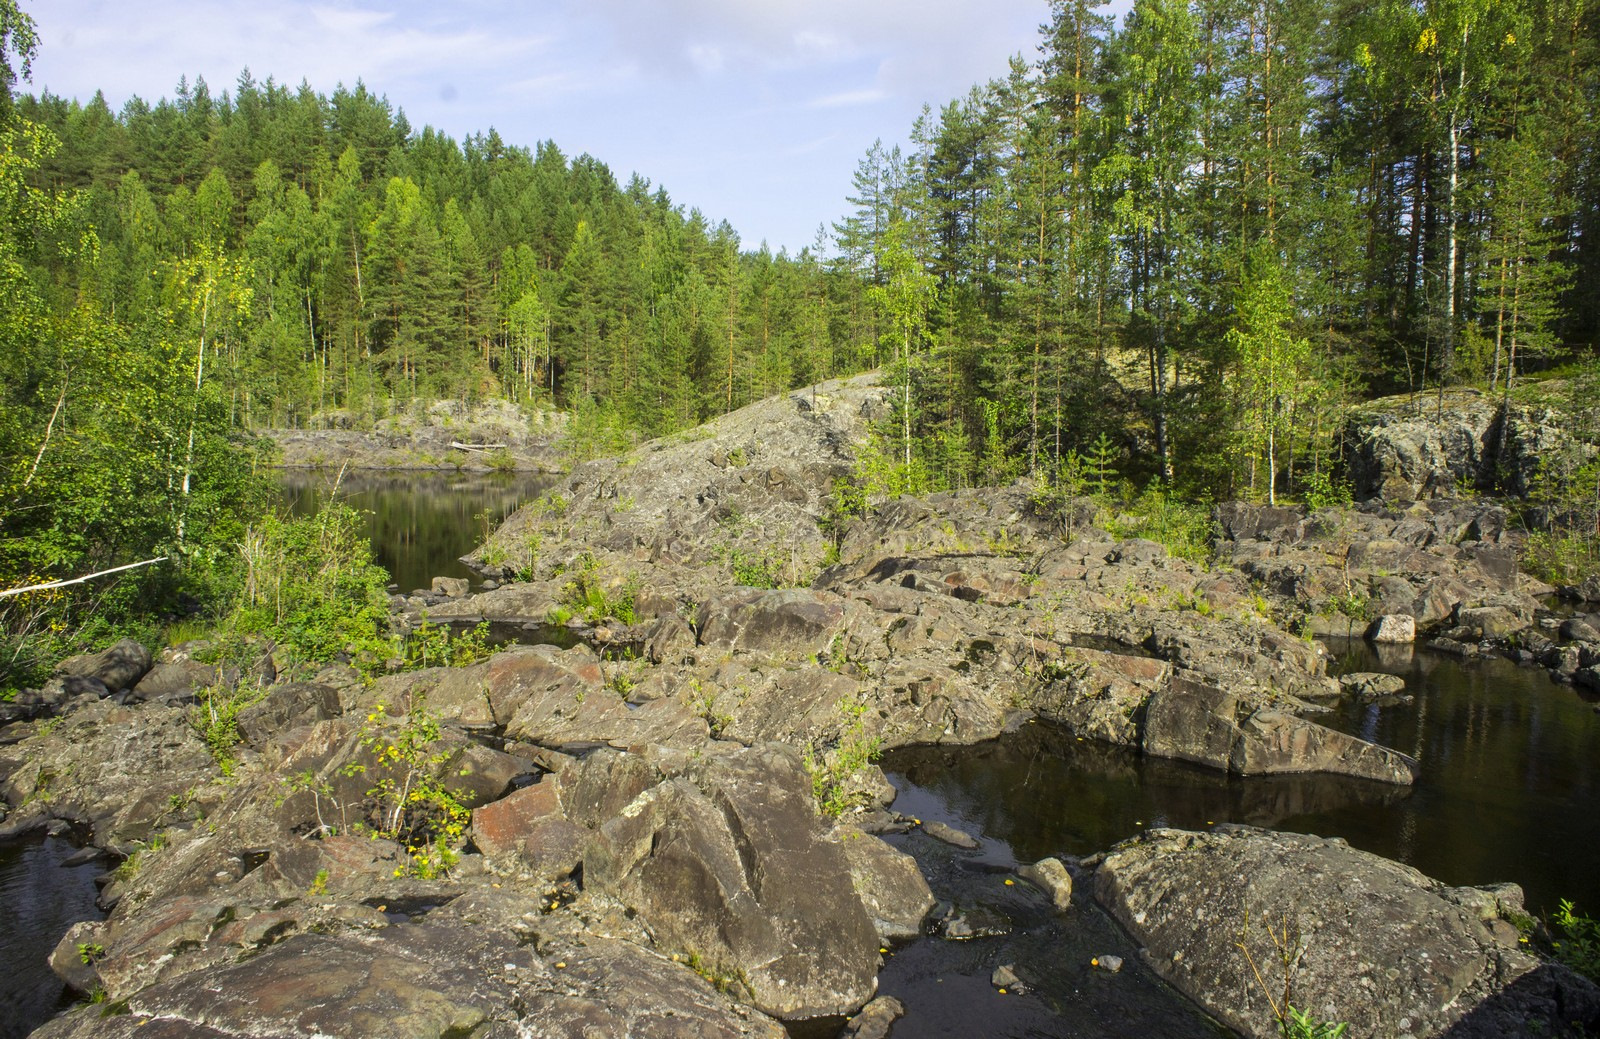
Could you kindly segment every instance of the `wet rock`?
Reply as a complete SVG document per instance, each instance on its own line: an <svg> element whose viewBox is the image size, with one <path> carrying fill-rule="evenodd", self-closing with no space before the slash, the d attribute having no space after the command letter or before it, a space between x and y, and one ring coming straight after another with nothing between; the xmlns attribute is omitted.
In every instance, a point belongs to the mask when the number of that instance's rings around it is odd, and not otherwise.
<svg viewBox="0 0 1600 1039"><path fill-rule="evenodd" d="M1398 694L1405 690L1405 680L1397 675L1364 672L1342 675L1339 680L1341 685L1347 692L1363 701L1369 701Z"/></svg>
<svg viewBox="0 0 1600 1039"><path fill-rule="evenodd" d="M848 1022L840 1035L840 1039L887 1039L895 1022L905 1015L906 1009L900 1001L891 996L880 996L870 1002Z"/></svg>
<svg viewBox="0 0 1600 1039"><path fill-rule="evenodd" d="M974 907L962 910L951 907L937 923L936 928L939 934L947 940L962 941L1001 936L1012 933L1012 922L998 911L984 907Z"/></svg>
<svg viewBox="0 0 1600 1039"><path fill-rule="evenodd" d="M1022 988L1022 982L1015 972L1014 965L1002 965L994 969L991 975L991 984L994 988L1015 991Z"/></svg>
<svg viewBox="0 0 1600 1039"><path fill-rule="evenodd" d="M1244 1035L1264 1038L1277 1034L1267 996L1237 944L1245 942L1256 965L1264 971L1279 961L1266 929L1287 927L1303 953L1293 980L1296 990L1308 994L1306 1009L1322 1019L1349 1022L1351 1034L1435 1036L1527 1034L1546 1028L1553 1034L1573 1021L1600 1021L1600 989L1572 973L1499 943L1477 914L1445 898L1446 888L1408 867L1317 837L1226 826L1208 834L1159 829L1118 846L1103 859L1095 875L1095 896L1149 953L1148 962L1162 977Z"/></svg>
<svg viewBox="0 0 1600 1039"><path fill-rule="evenodd" d="M969 834L936 820L923 823L923 830L930 836L944 843L966 850L977 850L980 846L980 842Z"/></svg>
<svg viewBox="0 0 1600 1039"><path fill-rule="evenodd" d="M1122 970L1124 963L1122 957L1112 954L1104 954L1093 958L1092 967L1110 973L1118 973Z"/></svg>
<svg viewBox="0 0 1600 1039"><path fill-rule="evenodd" d="M1037 886L1050 896L1057 909L1064 911L1070 909L1073 886L1071 876L1063 863L1057 858L1046 858L1020 868L1019 875Z"/></svg>

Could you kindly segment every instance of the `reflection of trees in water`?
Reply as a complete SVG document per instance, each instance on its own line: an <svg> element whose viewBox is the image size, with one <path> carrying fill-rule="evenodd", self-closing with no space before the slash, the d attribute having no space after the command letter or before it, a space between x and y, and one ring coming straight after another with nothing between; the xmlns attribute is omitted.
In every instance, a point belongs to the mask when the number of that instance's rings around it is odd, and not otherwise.
<svg viewBox="0 0 1600 1039"><path fill-rule="evenodd" d="M338 483L339 496L364 513L377 558L404 592L428 585L433 576L470 576L457 559L479 545L486 532L481 514L487 511L488 530L523 503L536 498L554 484L555 477L530 474L468 474L425 472L390 473L346 472ZM332 470L289 470L283 474L284 501L296 515L312 515L329 494L339 474Z"/></svg>
<svg viewBox="0 0 1600 1039"><path fill-rule="evenodd" d="M1020 858L1098 852L1150 825L1198 829L1230 821L1345 838L1359 848L1407 863L1449 884L1479 884L1508 880L1524 885L1531 908L1553 909L1559 897L1600 907L1600 814L1588 809L1600 799L1600 715L1573 689L1553 684L1540 668L1521 668L1500 659L1464 661L1425 651L1382 657L1360 642L1329 645L1331 672L1384 671L1403 675L1415 702L1381 707L1348 702L1318 721L1415 755L1422 765L1418 784L1408 789L1324 775L1238 779L1185 764L1140 757L1123 749L1081 741L1058 728L1038 723L984 747L911 750L890 755L885 765L947 800L967 822L1011 843Z"/></svg>
<svg viewBox="0 0 1600 1039"><path fill-rule="evenodd" d="M884 767L946 800L958 816L981 827L986 835L1007 841L1023 859L1058 853L1082 855L1103 849L1149 826L1170 826L1198 829L1226 821L1269 827L1291 817L1395 802L1408 796L1409 789L1353 778L1319 774L1241 779L1180 762L1146 758L1126 749L1079 739L1060 727L1038 722L995 741L970 747L926 747L896 751L885 757Z"/></svg>

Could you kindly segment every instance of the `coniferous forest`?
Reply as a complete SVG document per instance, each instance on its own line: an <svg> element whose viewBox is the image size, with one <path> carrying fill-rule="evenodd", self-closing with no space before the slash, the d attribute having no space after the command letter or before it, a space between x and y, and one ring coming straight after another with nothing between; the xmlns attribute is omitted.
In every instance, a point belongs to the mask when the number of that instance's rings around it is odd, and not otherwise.
<svg viewBox="0 0 1600 1039"><path fill-rule="evenodd" d="M873 146L814 247L775 255L636 174L624 183L598 157L565 155L557 142L505 142L492 130L458 141L408 122L399 106L365 88L238 80L224 89L180 78L173 97L125 104L27 94L22 79L36 44L27 14L0 0L4 85L0 186L0 586L114 565L158 553L224 553L250 488L241 441L262 428L373 423L419 400L503 400L570 413L572 437L608 447L681 429L784 389L877 367L896 388L897 412L881 431L874 479L889 492L968 486L1092 463L1193 496L1270 498L1326 479L1332 439L1349 404L1375 394L1473 384L1502 395L1528 372L1590 361L1600 323L1600 141L1596 6L1591 0L1139 0L1120 26L1083 0L1041 3L1038 53L1013 58L1009 75L923 113L903 146Z"/></svg>

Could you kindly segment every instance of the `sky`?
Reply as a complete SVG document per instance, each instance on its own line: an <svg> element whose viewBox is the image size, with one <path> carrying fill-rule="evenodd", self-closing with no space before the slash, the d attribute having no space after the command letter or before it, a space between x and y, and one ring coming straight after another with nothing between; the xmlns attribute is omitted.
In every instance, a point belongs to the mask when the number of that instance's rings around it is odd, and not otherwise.
<svg viewBox="0 0 1600 1039"><path fill-rule="evenodd" d="M936 109L982 82L1005 75L1012 54L1036 60L1040 26L1051 14L1046 0L583 0L434 0L21 0L38 27L39 51L27 89L88 101L98 88L115 111L134 95L150 101L172 96L180 76L203 77L214 95L233 88L242 70L295 88L303 80L325 95L359 80L403 111L415 129L430 125L457 139L494 128L507 143L529 147L551 139L570 157L586 152L607 164L622 184L635 172L667 190L675 203L732 224L745 247L798 250L815 242L819 227L844 217L853 172L875 140L902 145L925 103Z"/></svg>

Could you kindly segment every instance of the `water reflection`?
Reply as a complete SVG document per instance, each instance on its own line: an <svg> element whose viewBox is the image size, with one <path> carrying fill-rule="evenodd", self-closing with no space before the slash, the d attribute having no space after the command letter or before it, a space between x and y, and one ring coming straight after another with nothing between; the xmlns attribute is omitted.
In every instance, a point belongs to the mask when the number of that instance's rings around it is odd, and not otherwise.
<svg viewBox="0 0 1600 1039"><path fill-rule="evenodd" d="M1552 910L1560 897L1600 911L1600 816L1589 808L1600 794L1600 715L1572 689L1552 684L1543 672L1498 660L1464 662L1428 653L1379 656L1360 643L1335 647L1335 671L1387 671L1404 675L1414 702L1381 707L1350 703L1321 721L1412 754L1422 764L1418 783L1409 789L1326 775L1239 778L1077 739L1051 725L1035 724L993 743L971 748L915 748L887 754L883 765L903 790L901 810L966 826L1006 844L1004 854L1026 861L1057 853L1084 854L1106 848L1146 827L1164 825L1198 829L1226 821L1347 838L1353 845L1410 864L1449 884L1479 884L1508 880L1524 885L1530 910Z"/></svg>
<svg viewBox="0 0 1600 1039"><path fill-rule="evenodd" d="M1083 855L1106 848L1146 827L1165 826L1199 829L1224 821L1271 827L1293 817L1354 807L1388 805L1410 796L1410 790L1367 780L1323 775L1274 776L1243 779L1185 763L1147 758L1125 749L1076 738L1062 729L1040 722L998 741L971 748L925 747L894 751L882 763L900 786L909 782L933 799L931 804L912 798L931 817L944 813L1007 844L1021 862L1061 853Z"/></svg>
<svg viewBox="0 0 1600 1039"><path fill-rule="evenodd" d="M346 472L338 486L340 497L364 513L377 558L403 592L427 587L434 576L469 577L473 575L457 560L475 548L500 521L522 503L537 498L560 478L543 474L467 474L424 472ZM282 483L286 503L295 515L313 515L331 490L338 473L325 470L285 470Z"/></svg>
<svg viewBox="0 0 1600 1039"><path fill-rule="evenodd" d="M67 1003L65 986L48 967L47 957L73 922L102 917L94 902L97 892L92 878L104 868L103 864L62 865L76 850L68 842L52 838L0 843L0 1039L21 1039Z"/></svg>

